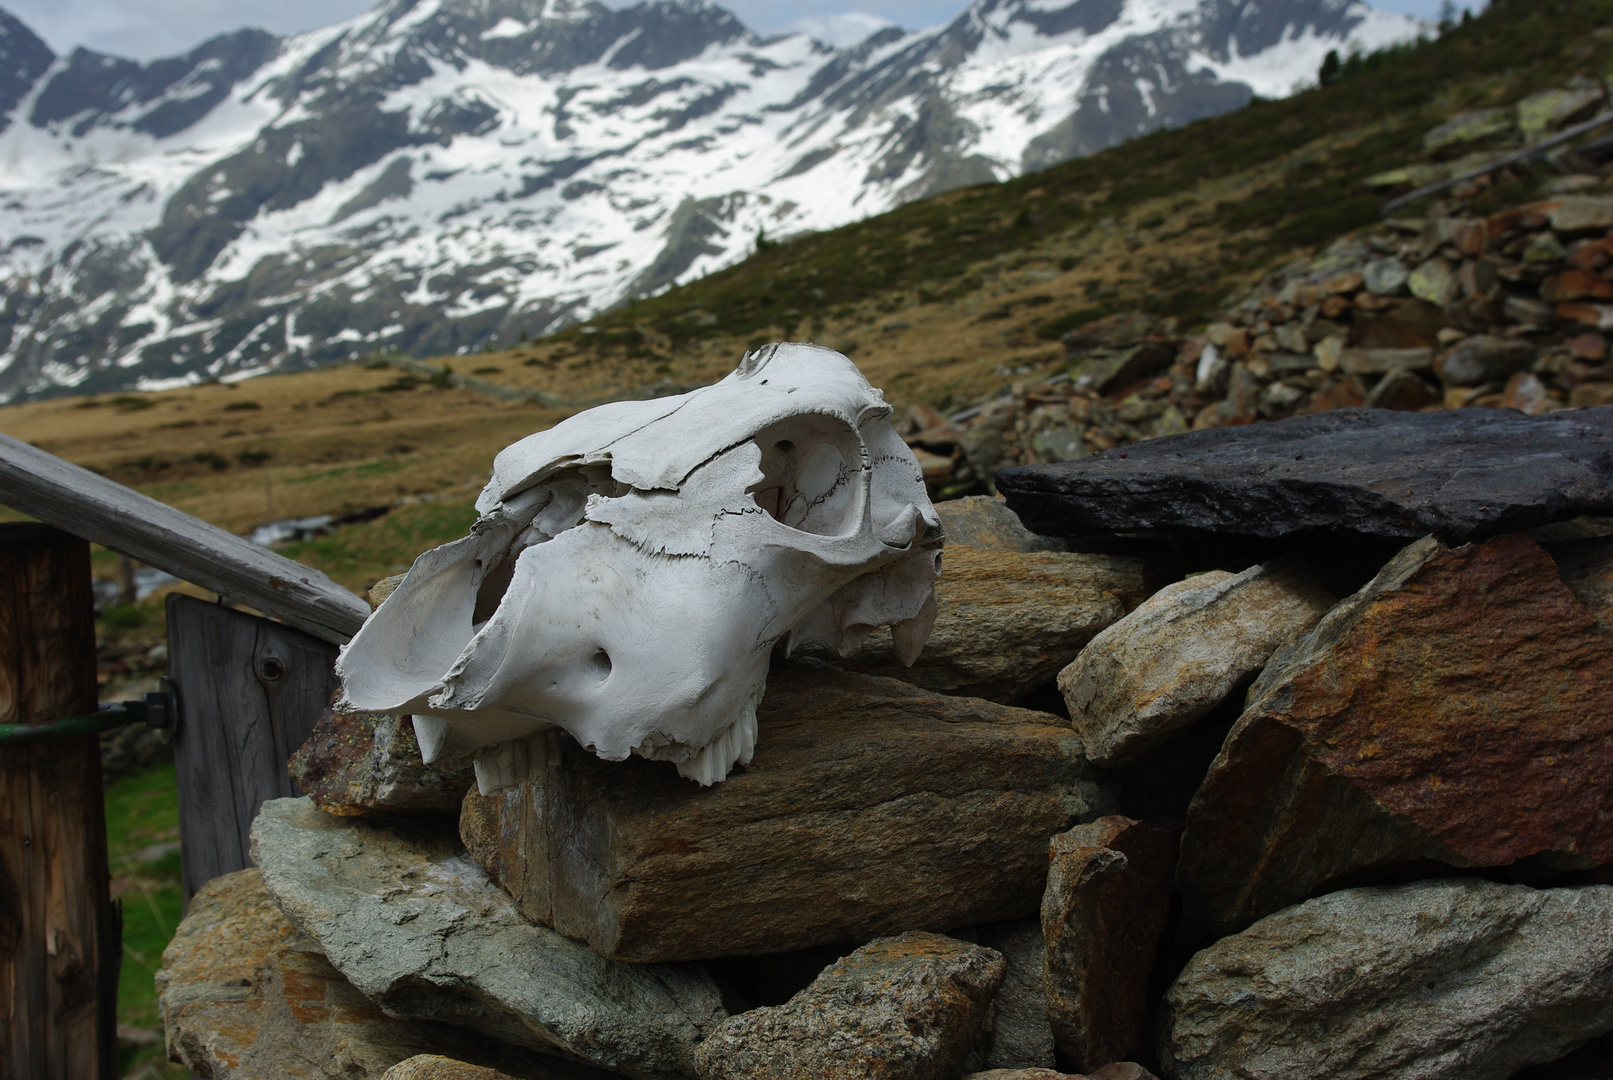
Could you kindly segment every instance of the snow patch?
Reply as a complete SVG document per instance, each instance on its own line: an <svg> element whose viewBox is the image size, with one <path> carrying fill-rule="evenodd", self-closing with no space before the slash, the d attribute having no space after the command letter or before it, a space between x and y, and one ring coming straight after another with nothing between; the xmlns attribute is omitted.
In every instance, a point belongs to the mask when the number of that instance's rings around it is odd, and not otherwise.
<svg viewBox="0 0 1613 1080"><path fill-rule="evenodd" d="M502 18L492 27L482 33L479 37L482 41L517 37L526 34L531 29L528 24L507 16Z"/></svg>

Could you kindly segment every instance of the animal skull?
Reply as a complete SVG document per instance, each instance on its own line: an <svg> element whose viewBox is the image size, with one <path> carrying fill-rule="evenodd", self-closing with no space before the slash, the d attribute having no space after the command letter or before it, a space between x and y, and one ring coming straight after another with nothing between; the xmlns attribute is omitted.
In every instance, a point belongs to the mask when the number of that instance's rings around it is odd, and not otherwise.
<svg viewBox="0 0 1613 1080"><path fill-rule="evenodd" d="M824 348L788 342L752 352L722 381L681 396L604 404L518 442L498 454L470 535L425 553L344 650L337 667L348 709L412 714L425 760L473 751L481 793L495 794L551 759L558 728L607 761L640 755L675 762L681 774L709 786L751 758L770 654L776 642L813 642L845 656L879 626L891 626L898 657L912 664L933 625L942 532L915 458L889 424L890 407L846 357Z"/></svg>

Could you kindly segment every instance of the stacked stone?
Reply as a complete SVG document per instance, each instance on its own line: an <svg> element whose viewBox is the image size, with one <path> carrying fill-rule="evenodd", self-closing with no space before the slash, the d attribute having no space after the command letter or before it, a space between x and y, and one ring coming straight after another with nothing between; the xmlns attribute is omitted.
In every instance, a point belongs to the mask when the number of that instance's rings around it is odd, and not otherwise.
<svg viewBox="0 0 1613 1080"><path fill-rule="evenodd" d="M332 718L294 761L310 798L267 802L254 828L254 869L216 880L198 894L158 978L171 1054L198 1075L430 1078L565 1077L996 1080L1421 1076L1502 1079L1560 1059L1613 1030L1613 568L1613 407L1529 417L1494 409L1428 413L1349 410L1191 433L998 477L1009 501L977 496L939 505L948 536L935 635L922 664L903 670L877 648L863 660L781 659L770 674L754 761L711 789L689 783L664 761L604 762L565 741L545 772L495 797L477 795L467 774L422 768L396 717Z"/></svg>
<svg viewBox="0 0 1613 1080"><path fill-rule="evenodd" d="M901 432L920 455L933 493L942 498L989 490L1000 467L1079 460L1092 453L1167 435L1350 407L1427 411L1473 407L1511 408L1529 415L1613 403L1613 202L1608 174L1569 151L1557 163L1572 172L1547 183L1551 197L1485 214L1474 207L1492 180L1488 173L1431 206L1426 217L1401 218L1339 240L1318 255L1283 268L1197 334L1178 334L1174 321L1133 314L1114 315L1065 334L1066 371L1046 380L1014 383L1008 393L947 419L929 408L912 408ZM1603 88L1574 85L1533 95L1512 108L1464 115L1430 132L1426 152L1436 158L1482 143L1486 161L1511 140L1533 140L1602 105ZM1373 177L1368 184L1389 191L1447 175L1452 164L1437 161Z"/></svg>

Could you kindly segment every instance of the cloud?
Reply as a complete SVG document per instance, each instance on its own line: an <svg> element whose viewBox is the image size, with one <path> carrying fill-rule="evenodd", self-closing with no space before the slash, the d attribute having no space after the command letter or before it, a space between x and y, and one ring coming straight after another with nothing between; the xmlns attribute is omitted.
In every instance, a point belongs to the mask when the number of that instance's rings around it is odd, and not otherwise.
<svg viewBox="0 0 1613 1080"><path fill-rule="evenodd" d="M845 12L814 15L799 18L779 29L784 32L801 32L832 46L845 47L857 44L880 30L897 25L890 19L863 12Z"/></svg>
<svg viewBox="0 0 1613 1080"><path fill-rule="evenodd" d="M59 54L66 54L79 44L103 53L143 60L185 53L213 36L249 26L284 34L320 27L346 19L374 6L374 0L261 0L87 0L0 0L0 4L36 32Z"/></svg>
<svg viewBox="0 0 1613 1080"><path fill-rule="evenodd" d="M855 43L882 27L893 24L909 29L920 29L947 23L966 7L970 0L872 0L853 4L820 0L715 0L728 8L750 28L764 34L797 31L810 33L822 40L839 44ZM853 38L831 38L825 34L855 34ZM627 6L626 0L608 0L614 6Z"/></svg>

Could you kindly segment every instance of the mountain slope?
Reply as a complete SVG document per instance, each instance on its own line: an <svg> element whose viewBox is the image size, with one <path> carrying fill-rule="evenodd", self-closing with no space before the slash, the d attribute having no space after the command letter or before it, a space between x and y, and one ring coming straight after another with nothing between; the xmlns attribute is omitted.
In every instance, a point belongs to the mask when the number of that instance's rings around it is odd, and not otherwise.
<svg viewBox="0 0 1613 1080"><path fill-rule="evenodd" d="M388 0L369 14L287 40L248 30L211 40L185 56L144 65L79 50L50 64L11 105L0 139L0 401L60 392L160 386L311 366L384 347L420 354L460 352L551 330L738 261L763 233L774 236L828 229L940 191L1012 176L1287 91L1332 47L1371 47L1411 35L1419 25L1340 0L979 0L949 25L917 34L890 29L838 50L798 35L761 41L724 10L698 0L657 0L620 11L574 0ZM31 73L49 53L13 19L0 25Z"/></svg>

